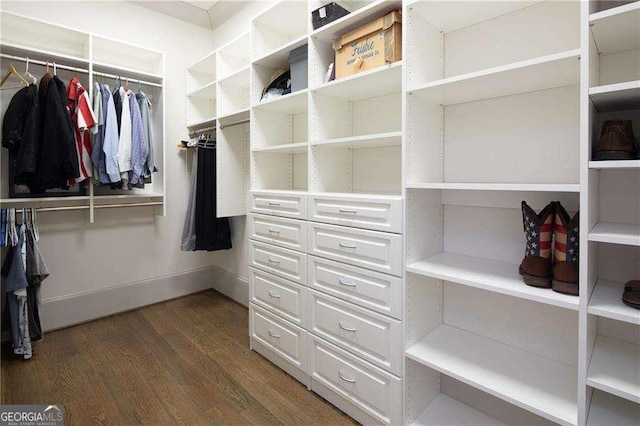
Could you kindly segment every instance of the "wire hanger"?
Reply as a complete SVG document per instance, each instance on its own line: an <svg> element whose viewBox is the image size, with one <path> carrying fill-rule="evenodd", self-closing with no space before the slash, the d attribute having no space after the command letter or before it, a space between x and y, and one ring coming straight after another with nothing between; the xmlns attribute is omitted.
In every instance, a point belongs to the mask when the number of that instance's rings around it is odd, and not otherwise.
<svg viewBox="0 0 640 426"><path fill-rule="evenodd" d="M26 63L24 76L28 79L30 79L34 85L37 83L37 78L29 72L29 59L27 56L26 61Z"/></svg>
<svg viewBox="0 0 640 426"><path fill-rule="evenodd" d="M121 84L121 80L120 76L116 75L115 77L114 86L114 90L116 90L120 88Z"/></svg>
<svg viewBox="0 0 640 426"><path fill-rule="evenodd" d="M138 80L138 92L142 92L142 89L141 82L142 81Z"/></svg>
<svg viewBox="0 0 640 426"><path fill-rule="evenodd" d="M0 81L0 87L4 85L4 84L11 75L15 75L18 79L20 79L23 84L28 86L29 85L28 81L24 78L20 74L15 68L12 64L10 64L7 70L7 71Z"/></svg>
<svg viewBox="0 0 640 426"><path fill-rule="evenodd" d="M129 79L127 78L125 78L125 91L127 91L128 93L129 89Z"/></svg>
<svg viewBox="0 0 640 426"><path fill-rule="evenodd" d="M54 76L57 76L57 67L56 62L53 62L53 68Z"/></svg>

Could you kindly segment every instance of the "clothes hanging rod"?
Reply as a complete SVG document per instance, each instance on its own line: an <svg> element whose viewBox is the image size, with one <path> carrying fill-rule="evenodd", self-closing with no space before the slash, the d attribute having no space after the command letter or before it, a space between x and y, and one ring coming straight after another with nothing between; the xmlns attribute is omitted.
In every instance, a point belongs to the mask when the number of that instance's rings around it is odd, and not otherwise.
<svg viewBox="0 0 640 426"><path fill-rule="evenodd" d="M96 209L116 208L125 207L139 207L154 206L158 206L163 205L163 202L157 201L159 202L154 202L132 203L110 204L98 205L94 205L95 210Z"/></svg>
<svg viewBox="0 0 640 426"><path fill-rule="evenodd" d="M213 131L215 131L217 127L215 126L211 126L213 127L208 127L191 131L189 133L189 137L194 137L203 134Z"/></svg>
<svg viewBox="0 0 640 426"><path fill-rule="evenodd" d="M155 87L163 88L163 85L159 83L150 82L133 78L129 78L130 81L134 83L140 82L142 84ZM100 76L108 78L112 78L114 79L119 77L122 80L128 78L125 76L120 76L112 74L95 71L92 73L97 76Z"/></svg>
<svg viewBox="0 0 640 426"><path fill-rule="evenodd" d="M124 207L138 207L155 206L162 205L164 202L144 202L142 203L126 203L114 204L94 205L95 209L117 208ZM38 208L34 208L38 213L43 212L70 211L77 210L87 210L91 207L87 205L83 205L81 206L64 206L60 207ZM22 214L22 208L14 208L17 214Z"/></svg>
<svg viewBox="0 0 640 426"><path fill-rule="evenodd" d="M61 64L55 63L55 67L61 69L87 74L89 73L89 70L80 68L73 67ZM27 57L16 56L2 53L0 56L2 58L23 62L27 62ZM29 57L29 64L34 64L38 65L47 66L47 62L39 60L31 59ZM49 65L53 67L54 62L49 60Z"/></svg>
<svg viewBox="0 0 640 426"><path fill-rule="evenodd" d="M231 127L247 123L251 122L250 121L250 119L242 119L244 120L240 120L230 123L231 124L221 125L220 128L221 130L227 128L227 127Z"/></svg>

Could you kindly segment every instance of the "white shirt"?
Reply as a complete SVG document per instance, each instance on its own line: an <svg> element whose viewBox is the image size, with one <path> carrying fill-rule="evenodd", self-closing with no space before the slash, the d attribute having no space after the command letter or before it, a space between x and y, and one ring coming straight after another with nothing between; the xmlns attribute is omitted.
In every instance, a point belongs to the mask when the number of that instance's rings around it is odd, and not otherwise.
<svg viewBox="0 0 640 426"><path fill-rule="evenodd" d="M122 86L119 90L122 101L122 109L120 135L118 145L117 156L119 168L123 182L123 187L125 187L125 183L128 183L128 171L132 170L131 158L132 142L132 126L129 102L129 97L132 92L130 91L127 92Z"/></svg>

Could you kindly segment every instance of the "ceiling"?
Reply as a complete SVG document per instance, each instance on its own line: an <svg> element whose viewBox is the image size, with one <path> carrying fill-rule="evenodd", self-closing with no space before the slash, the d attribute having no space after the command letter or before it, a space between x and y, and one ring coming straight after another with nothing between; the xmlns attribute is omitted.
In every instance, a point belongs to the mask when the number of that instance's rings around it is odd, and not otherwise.
<svg viewBox="0 0 640 426"><path fill-rule="evenodd" d="M213 31L234 15L249 5L252 1L220 0L211 0L207 1L195 0L186 0L182 1L131 1L135 4L205 28Z"/></svg>

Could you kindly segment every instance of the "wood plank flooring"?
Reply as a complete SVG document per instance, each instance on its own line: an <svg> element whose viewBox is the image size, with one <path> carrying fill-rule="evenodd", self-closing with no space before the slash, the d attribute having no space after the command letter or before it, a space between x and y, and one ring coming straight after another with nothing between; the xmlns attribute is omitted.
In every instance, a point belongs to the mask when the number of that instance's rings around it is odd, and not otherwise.
<svg viewBox="0 0 640 426"><path fill-rule="evenodd" d="M62 330L45 334L45 340L34 345L34 357L26 362L13 355L8 344L2 346L2 404L65 404L68 424L163 425L253 424L266 425L354 424L354 421L249 348L247 309L214 291L210 290Z"/></svg>

